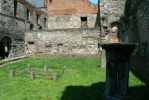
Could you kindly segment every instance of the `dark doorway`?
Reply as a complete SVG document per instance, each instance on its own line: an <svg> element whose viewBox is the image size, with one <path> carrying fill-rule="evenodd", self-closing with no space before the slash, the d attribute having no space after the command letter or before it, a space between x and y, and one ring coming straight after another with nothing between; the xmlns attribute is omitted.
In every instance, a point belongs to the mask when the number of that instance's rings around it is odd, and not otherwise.
<svg viewBox="0 0 149 100"><path fill-rule="evenodd" d="M63 44L61 43L59 43L57 44L58 48L57 52L60 54L63 52Z"/></svg>
<svg viewBox="0 0 149 100"><path fill-rule="evenodd" d="M7 36L6 36L2 38L0 42L0 59L4 59L8 57L9 55L9 54L11 47L11 43L12 43L11 39Z"/></svg>
<svg viewBox="0 0 149 100"><path fill-rule="evenodd" d="M27 11L27 20L29 20L30 12L28 8Z"/></svg>
<svg viewBox="0 0 149 100"><path fill-rule="evenodd" d="M81 17L81 27L83 28L87 28L88 27L87 22L87 17Z"/></svg>
<svg viewBox="0 0 149 100"><path fill-rule="evenodd" d="M34 25L32 24L30 24L30 30L34 30Z"/></svg>
<svg viewBox="0 0 149 100"><path fill-rule="evenodd" d="M39 26L39 30L42 30L43 29L42 26Z"/></svg>

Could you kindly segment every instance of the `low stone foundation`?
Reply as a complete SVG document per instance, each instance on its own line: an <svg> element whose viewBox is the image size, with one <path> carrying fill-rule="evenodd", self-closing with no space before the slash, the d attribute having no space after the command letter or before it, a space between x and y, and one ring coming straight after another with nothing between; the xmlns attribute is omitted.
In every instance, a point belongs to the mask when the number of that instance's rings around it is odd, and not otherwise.
<svg viewBox="0 0 149 100"><path fill-rule="evenodd" d="M98 28L92 28L88 29L59 29L53 30L41 31L37 31L27 32L25 38L27 45L26 53L34 53L41 54L39 53L46 54L82 54L90 54L92 55L99 54L99 49L98 47L100 43L100 32Z"/></svg>

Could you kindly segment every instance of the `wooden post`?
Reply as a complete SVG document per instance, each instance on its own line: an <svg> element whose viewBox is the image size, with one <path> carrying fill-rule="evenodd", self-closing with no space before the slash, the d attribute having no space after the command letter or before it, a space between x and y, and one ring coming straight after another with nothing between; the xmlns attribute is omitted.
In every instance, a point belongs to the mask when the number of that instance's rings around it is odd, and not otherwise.
<svg viewBox="0 0 149 100"><path fill-rule="evenodd" d="M46 64L44 67L44 70L47 74L48 70L48 66Z"/></svg>
<svg viewBox="0 0 149 100"><path fill-rule="evenodd" d="M9 76L12 77L14 77L16 73L15 70L10 70Z"/></svg>
<svg viewBox="0 0 149 100"><path fill-rule="evenodd" d="M55 82L58 78L58 77L57 73L53 73L52 72L51 77Z"/></svg>
<svg viewBox="0 0 149 100"><path fill-rule="evenodd" d="M30 72L30 77L33 81L35 78L35 73L34 72Z"/></svg>
<svg viewBox="0 0 149 100"><path fill-rule="evenodd" d="M27 66L27 70L28 72L32 72L32 65L28 64Z"/></svg>
<svg viewBox="0 0 149 100"><path fill-rule="evenodd" d="M62 72L65 73L66 73L66 66L63 66L62 68Z"/></svg>

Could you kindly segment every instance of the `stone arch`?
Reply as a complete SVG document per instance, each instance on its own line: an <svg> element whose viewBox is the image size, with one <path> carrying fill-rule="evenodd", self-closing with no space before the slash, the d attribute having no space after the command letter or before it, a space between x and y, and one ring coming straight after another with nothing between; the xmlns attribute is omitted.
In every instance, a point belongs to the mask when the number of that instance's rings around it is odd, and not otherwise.
<svg viewBox="0 0 149 100"><path fill-rule="evenodd" d="M118 21L114 21L110 23L110 28L114 27L114 26L118 28L118 31L120 29L121 25L122 24Z"/></svg>
<svg viewBox="0 0 149 100"><path fill-rule="evenodd" d="M112 29L112 27L117 27L117 33L116 31L117 37L119 42L127 42L127 36L126 25L123 25L125 24L118 21L116 21L110 24L110 28Z"/></svg>
<svg viewBox="0 0 149 100"><path fill-rule="evenodd" d="M11 39L9 36L4 36L0 41L0 55L1 59L4 59L8 57L9 55L9 53L11 49L12 40Z"/></svg>
<svg viewBox="0 0 149 100"><path fill-rule="evenodd" d="M122 24L118 21L113 21L115 22L111 22L110 26L110 30L111 40L112 43L118 43L119 41L119 36L121 25Z"/></svg>

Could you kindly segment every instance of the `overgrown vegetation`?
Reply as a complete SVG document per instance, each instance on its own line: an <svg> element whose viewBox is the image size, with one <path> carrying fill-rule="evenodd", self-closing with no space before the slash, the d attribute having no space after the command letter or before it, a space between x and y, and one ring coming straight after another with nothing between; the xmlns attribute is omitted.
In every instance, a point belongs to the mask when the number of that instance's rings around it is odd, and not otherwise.
<svg viewBox="0 0 149 100"><path fill-rule="evenodd" d="M6 66L2 68L0 68L0 100L101 100L102 96L104 92L105 76L105 69L103 68L99 68L100 63L100 59L97 57L65 57L65 59L62 55L61 57L50 58L38 57L34 58L36 57L27 58L22 61L12 64ZM48 65L50 67L60 68L67 65L67 69L65 74L61 74L61 75L57 81L53 81L48 77L40 76L33 80L27 75L25 73L27 64L31 64L38 69L42 70L44 65ZM136 98L133 100L145 100L144 97L147 96L148 90L146 87L145 83L142 82L136 77L131 73L130 74L129 89L130 99L131 97ZM16 70L16 76L11 78L8 75L10 70L12 70L12 69ZM49 69L50 72L53 72L55 70Z"/></svg>

